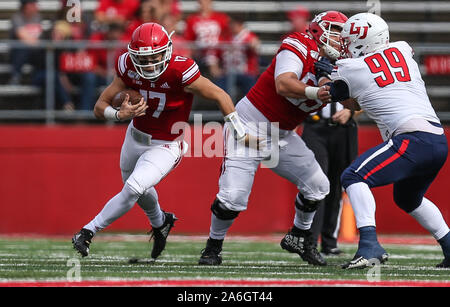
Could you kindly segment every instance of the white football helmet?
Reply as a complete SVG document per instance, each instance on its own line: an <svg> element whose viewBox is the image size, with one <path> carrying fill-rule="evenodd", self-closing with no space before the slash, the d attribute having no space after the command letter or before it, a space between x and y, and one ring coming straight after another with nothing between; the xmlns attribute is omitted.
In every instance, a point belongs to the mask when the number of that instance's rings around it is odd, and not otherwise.
<svg viewBox="0 0 450 307"><path fill-rule="evenodd" d="M342 48L344 57L357 58L376 51L377 50L388 46L389 42L389 31L387 23L380 17L371 13L359 13L349 18L344 25L341 34Z"/></svg>

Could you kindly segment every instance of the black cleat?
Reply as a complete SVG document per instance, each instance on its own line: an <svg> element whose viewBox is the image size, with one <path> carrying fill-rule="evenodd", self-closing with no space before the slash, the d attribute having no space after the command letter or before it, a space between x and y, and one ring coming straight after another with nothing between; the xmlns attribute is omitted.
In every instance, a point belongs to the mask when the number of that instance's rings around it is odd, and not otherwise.
<svg viewBox="0 0 450 307"><path fill-rule="evenodd" d="M88 256L89 252L89 247L94 234L93 232L87 229L83 228L77 233L73 236L72 241L74 249L76 250L84 257Z"/></svg>
<svg viewBox="0 0 450 307"><path fill-rule="evenodd" d="M154 239L153 247L151 253L151 259L155 259L160 256L160 255L165 248L168 235L174 224L177 219L173 213L168 212L164 212L165 220L162 226L158 228L154 228L149 232L151 233L150 240Z"/></svg>
<svg viewBox="0 0 450 307"><path fill-rule="evenodd" d="M336 256L342 254L342 250L341 250L337 247L333 248L322 248L321 253L327 256Z"/></svg>
<svg viewBox="0 0 450 307"><path fill-rule="evenodd" d="M289 231L281 241L280 246L284 249L292 253L297 253L302 259L310 264L315 265L322 266L326 266L327 264L325 260L318 251L315 245L311 232L307 230L302 230L293 228L293 229Z"/></svg>
<svg viewBox="0 0 450 307"><path fill-rule="evenodd" d="M438 268L450 268L450 258L445 258L442 262L435 266Z"/></svg>
<svg viewBox="0 0 450 307"><path fill-rule="evenodd" d="M217 240L209 238L206 245L206 248L202 250L202 254L199 260L198 264L201 265L219 265L222 263L222 259L221 255L223 240Z"/></svg>

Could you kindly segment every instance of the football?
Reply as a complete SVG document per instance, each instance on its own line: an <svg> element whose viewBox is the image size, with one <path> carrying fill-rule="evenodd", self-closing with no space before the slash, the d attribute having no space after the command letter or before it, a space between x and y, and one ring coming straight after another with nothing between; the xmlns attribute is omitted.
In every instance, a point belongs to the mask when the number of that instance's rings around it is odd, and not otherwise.
<svg viewBox="0 0 450 307"><path fill-rule="evenodd" d="M132 89L126 89L116 94L113 99L111 105L118 110L125 99L127 94L129 95L129 100L133 105L139 103L143 96L137 91Z"/></svg>

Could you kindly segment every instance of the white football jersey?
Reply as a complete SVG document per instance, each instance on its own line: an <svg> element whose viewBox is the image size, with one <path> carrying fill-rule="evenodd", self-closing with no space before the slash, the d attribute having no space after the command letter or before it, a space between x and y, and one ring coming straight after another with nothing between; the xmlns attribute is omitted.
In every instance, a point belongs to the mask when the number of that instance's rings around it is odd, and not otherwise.
<svg viewBox="0 0 450 307"><path fill-rule="evenodd" d="M388 47L360 58L344 59L336 62L337 68L332 75L333 80L342 79L348 84L351 99L355 98L366 114L376 122L384 139L388 138L405 122L414 118L420 118L436 123L440 123L427 95L424 82L421 76L418 65L413 58L413 50L405 41L390 43Z"/></svg>

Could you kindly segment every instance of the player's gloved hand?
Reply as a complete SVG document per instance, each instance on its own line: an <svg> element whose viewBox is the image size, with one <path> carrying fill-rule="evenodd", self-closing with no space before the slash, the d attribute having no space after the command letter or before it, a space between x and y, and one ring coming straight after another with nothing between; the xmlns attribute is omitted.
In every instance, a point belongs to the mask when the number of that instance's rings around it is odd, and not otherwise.
<svg viewBox="0 0 450 307"><path fill-rule="evenodd" d="M331 75L332 72L334 67L333 65L328 58L324 57L320 57L318 61L314 63L315 72L316 80L320 81L320 78L325 77L329 79L331 79L330 75Z"/></svg>
<svg viewBox="0 0 450 307"><path fill-rule="evenodd" d="M120 121L128 120L137 117L145 115L145 112L148 107L147 103L146 102L142 97L139 103L132 105L129 101L129 96L128 94L121 105L118 115Z"/></svg>

